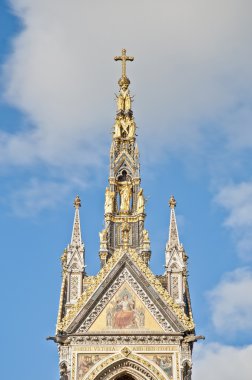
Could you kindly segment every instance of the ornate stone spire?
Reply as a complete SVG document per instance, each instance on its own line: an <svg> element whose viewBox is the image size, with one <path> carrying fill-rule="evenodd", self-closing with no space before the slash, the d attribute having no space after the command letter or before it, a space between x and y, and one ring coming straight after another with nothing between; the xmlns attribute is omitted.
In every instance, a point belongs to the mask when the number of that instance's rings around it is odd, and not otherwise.
<svg viewBox="0 0 252 380"><path fill-rule="evenodd" d="M123 48L121 56L117 56L113 59L122 61L122 75L118 82L119 86L119 92L117 96L117 109L113 131L112 145L110 151L110 166L109 185L105 191L105 228L100 235L100 257L103 266L106 261L113 253L115 249L128 247L136 249L142 256L147 264L150 257L150 241L146 237L146 231L144 227L145 213L145 199L143 190L140 186L141 179L140 176L139 153L136 141L136 124L133 116L132 105L132 99L129 89L130 80L126 77L126 61L134 61L134 57L126 56L126 50Z"/></svg>
<svg viewBox="0 0 252 380"><path fill-rule="evenodd" d="M180 245L178 231L176 219L175 210L176 205L176 201L173 195L172 195L169 200L170 212L170 218L169 235L168 244L170 247L173 246L178 246Z"/></svg>
<svg viewBox="0 0 252 380"><path fill-rule="evenodd" d="M75 212L73 228L72 233L71 241L71 245L75 246L79 246L83 245L81 234L80 218L79 213L79 209L81 206L81 201L78 195L77 195L74 201Z"/></svg>
<svg viewBox="0 0 252 380"><path fill-rule="evenodd" d="M180 244L175 212L176 201L173 195L169 199L170 212L170 216L169 235L166 247L165 258L166 256L166 266L167 284L168 290L176 303L184 306L184 302L186 283L186 255L182 244Z"/></svg>
<svg viewBox="0 0 252 380"><path fill-rule="evenodd" d="M64 251L62 258L62 262L63 272L66 279L67 289L65 292L65 306L64 306L66 310L71 307L71 305L75 303L77 299L81 294L83 289L83 278L85 275L85 248L84 244L82 240L81 231L79 209L81 206L81 201L79 196L77 195L74 201L75 212L74 219L72 234L70 243Z"/></svg>

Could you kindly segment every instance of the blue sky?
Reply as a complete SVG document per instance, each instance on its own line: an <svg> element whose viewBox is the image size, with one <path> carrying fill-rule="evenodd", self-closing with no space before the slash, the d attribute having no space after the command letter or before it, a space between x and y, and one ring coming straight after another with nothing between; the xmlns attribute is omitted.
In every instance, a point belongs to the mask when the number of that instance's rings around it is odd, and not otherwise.
<svg viewBox="0 0 252 380"><path fill-rule="evenodd" d="M99 269L98 248L98 233L103 227L104 192L108 178L109 152L120 66L112 60L125 47L136 60L128 65L141 159L142 186L148 200L146 225L150 232L152 252L151 268L157 273L163 273L165 243L168 236L169 211L168 200L172 193L178 201L176 209L180 238L189 256L189 280L193 309L198 333L206 336L206 341L196 344L194 359L194 379L249 379L251 371L252 340L252 253L252 156L252 91L251 2L246 0L137 1L94 1L41 0L1 0L0 5L1 122L0 135L0 208L3 304L2 321L4 358L2 376L11 379L54 379L58 377L56 345L45 340L46 336L54 334L61 278L59 257L70 240L74 213L73 200L77 193L82 198L81 219L88 274L93 274Z"/></svg>

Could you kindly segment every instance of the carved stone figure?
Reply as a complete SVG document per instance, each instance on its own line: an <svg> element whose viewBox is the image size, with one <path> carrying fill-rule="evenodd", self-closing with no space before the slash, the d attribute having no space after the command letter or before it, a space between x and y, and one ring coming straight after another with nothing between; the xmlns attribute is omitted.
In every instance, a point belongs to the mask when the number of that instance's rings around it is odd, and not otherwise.
<svg viewBox="0 0 252 380"><path fill-rule="evenodd" d="M140 189L137 196L137 212L140 213L144 213L145 200L143 194L143 189Z"/></svg>
<svg viewBox="0 0 252 380"><path fill-rule="evenodd" d="M100 232L99 231L100 243L100 254L103 251L107 251L107 243L108 243L107 239L108 235L107 237L107 231L108 230L104 229Z"/></svg>
<svg viewBox="0 0 252 380"><path fill-rule="evenodd" d="M148 243L150 239L149 238L149 234L147 230L145 228L143 231L143 239L144 241L148 241Z"/></svg>
<svg viewBox="0 0 252 380"><path fill-rule="evenodd" d="M121 183L119 190L121 198L120 211L123 212L129 212L130 207L130 203L132 192L132 186L130 182L126 182L126 181L123 183Z"/></svg>
<svg viewBox="0 0 252 380"><path fill-rule="evenodd" d="M131 138L135 137L135 133L136 127L134 120L129 116L124 117L124 116L121 115L117 117L117 118L114 125L114 138L119 138L124 137L122 138L127 138L131 139Z"/></svg>
<svg viewBox="0 0 252 380"><path fill-rule="evenodd" d="M122 225L122 241L125 247L126 246L127 246L129 242L130 225L126 222L125 221Z"/></svg>
<svg viewBox="0 0 252 380"><path fill-rule="evenodd" d="M126 121L123 117L120 117L120 121L122 129L122 136L126 138L128 134L128 125Z"/></svg>
<svg viewBox="0 0 252 380"><path fill-rule="evenodd" d="M68 380L67 369L66 365L64 362L60 367L60 380Z"/></svg>
<svg viewBox="0 0 252 380"><path fill-rule="evenodd" d="M191 366L187 363L185 363L183 370L183 380L191 380L192 371Z"/></svg>
<svg viewBox="0 0 252 380"><path fill-rule="evenodd" d="M126 112L130 110L131 108L131 97L130 97L128 88L125 84L120 90L119 94L117 97L117 108L119 112L122 111Z"/></svg>
<svg viewBox="0 0 252 380"><path fill-rule="evenodd" d="M114 127L114 138L120 138L121 136L121 124L120 120L117 119L115 122Z"/></svg>
<svg viewBox="0 0 252 380"><path fill-rule="evenodd" d="M113 213L113 209L114 203L115 193L108 188L106 188L105 197L105 214L108 213Z"/></svg>
<svg viewBox="0 0 252 380"><path fill-rule="evenodd" d="M192 372L191 368L188 368L188 370L185 376L185 380L191 380L191 376Z"/></svg>
<svg viewBox="0 0 252 380"><path fill-rule="evenodd" d="M107 240L107 230L106 229L102 230L99 234L101 244L102 242L106 242Z"/></svg>
<svg viewBox="0 0 252 380"><path fill-rule="evenodd" d="M135 137L135 133L136 127L135 123L133 119L130 119L130 117L126 117L126 121L128 126L128 138L131 139L129 138L133 138Z"/></svg>

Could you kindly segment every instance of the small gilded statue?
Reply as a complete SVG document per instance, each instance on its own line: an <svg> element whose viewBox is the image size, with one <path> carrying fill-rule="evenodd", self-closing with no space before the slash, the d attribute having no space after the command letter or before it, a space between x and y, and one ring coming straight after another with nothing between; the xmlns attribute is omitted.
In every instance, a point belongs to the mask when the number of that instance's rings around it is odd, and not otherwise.
<svg viewBox="0 0 252 380"><path fill-rule="evenodd" d="M144 213L145 203L145 199L143 193L143 189L140 189L137 196L137 213Z"/></svg>
<svg viewBox="0 0 252 380"><path fill-rule="evenodd" d="M108 230L104 229L100 232L99 231L100 243L103 243L107 241L107 231Z"/></svg>
<svg viewBox="0 0 252 380"><path fill-rule="evenodd" d="M129 212L130 206L130 202L132 194L132 186L130 181L125 181L120 184L120 186L119 190L121 198L120 211L125 213Z"/></svg>
<svg viewBox="0 0 252 380"><path fill-rule="evenodd" d="M133 119L132 119L128 116L126 117L126 121L128 128L128 133L127 137L130 139L134 138L135 137L136 125Z"/></svg>
<svg viewBox="0 0 252 380"><path fill-rule="evenodd" d="M117 97L117 108L118 112L120 112L122 111L126 113L131 110L131 97L129 93L128 86L127 84L123 84L123 85L120 90L119 94Z"/></svg>
<svg viewBox="0 0 252 380"><path fill-rule="evenodd" d="M115 193L108 188L106 188L105 197L105 214L109 213L113 213L113 209L114 203Z"/></svg>
<svg viewBox="0 0 252 380"><path fill-rule="evenodd" d="M147 230L145 228L143 231L143 241L145 242L149 242L150 241L149 236L149 234Z"/></svg>
<svg viewBox="0 0 252 380"><path fill-rule="evenodd" d="M127 139L131 139L135 137L135 133L136 127L134 120L129 116L124 117L120 115L119 117L118 115L114 125L114 130L113 135L114 133L114 138L120 138L122 137Z"/></svg>
<svg viewBox="0 0 252 380"><path fill-rule="evenodd" d="M121 136L121 123L120 119L116 119L114 126L114 138L120 138Z"/></svg>

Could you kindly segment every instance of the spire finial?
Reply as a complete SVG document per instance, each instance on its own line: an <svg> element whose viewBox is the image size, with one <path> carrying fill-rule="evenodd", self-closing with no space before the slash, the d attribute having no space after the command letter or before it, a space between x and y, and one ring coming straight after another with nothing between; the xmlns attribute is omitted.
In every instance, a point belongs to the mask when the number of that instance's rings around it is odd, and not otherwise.
<svg viewBox="0 0 252 380"><path fill-rule="evenodd" d="M120 56L115 56L114 59L116 61L120 60L121 62L122 60L122 75L118 82L120 87L122 88L123 86L127 88L129 86L130 82L126 75L126 61L133 61L134 59L134 57L126 55L126 49L122 49L122 55Z"/></svg>
<svg viewBox="0 0 252 380"><path fill-rule="evenodd" d="M174 195L171 195L170 199L169 200L169 204L170 208L175 208L176 206L176 201Z"/></svg>
<svg viewBox="0 0 252 380"><path fill-rule="evenodd" d="M81 206L81 201L79 196L77 195L74 201L75 212L73 228L72 232L71 245L77 246L81 246L82 245L81 230L80 224L79 209Z"/></svg>
<svg viewBox="0 0 252 380"><path fill-rule="evenodd" d="M75 209L79 209L81 206L81 201L79 195L77 195L74 201L74 205Z"/></svg>
<svg viewBox="0 0 252 380"><path fill-rule="evenodd" d="M169 233L168 244L171 246L175 245L179 245L179 238L177 225L175 213L176 201L174 196L172 194L169 200L169 205L171 210L170 213L170 220Z"/></svg>

